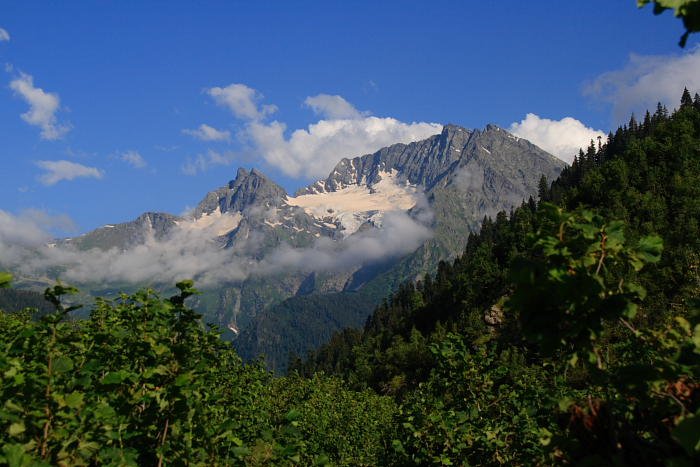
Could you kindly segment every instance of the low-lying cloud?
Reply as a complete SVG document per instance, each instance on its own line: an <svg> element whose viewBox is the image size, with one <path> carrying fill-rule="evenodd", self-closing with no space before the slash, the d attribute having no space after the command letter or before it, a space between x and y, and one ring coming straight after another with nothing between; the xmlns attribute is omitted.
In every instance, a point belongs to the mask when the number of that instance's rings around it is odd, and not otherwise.
<svg viewBox="0 0 700 467"><path fill-rule="evenodd" d="M423 221L430 218L424 211L413 217L404 212L389 212L384 215L381 229L371 229L352 235L341 241L320 238L309 248L294 248L284 243L256 261L250 253L261 246L262 236L254 232L237 248L223 248L223 243L217 238L214 225L210 228L175 228L164 240L149 236L143 243L124 250L119 248L80 250L68 242L50 243L51 235L45 230L51 224L55 227L66 219L43 217L36 213L16 216L0 210L0 259L2 266L29 276L45 276L47 272L61 270L60 279L75 284L131 283L135 285L170 284L185 278L193 278L202 288L241 281L252 275L261 276L297 272L350 270L372 262L404 255L414 250L433 234Z"/></svg>
<svg viewBox="0 0 700 467"><path fill-rule="evenodd" d="M44 211L33 209L23 211L18 215L14 215L4 210L0 210L0 244L9 247L13 245L26 246L35 246L47 242L51 239L51 232L58 232L67 233L74 232L77 228L74 222L67 215L50 215ZM0 256L0 260L4 259Z"/></svg>
<svg viewBox="0 0 700 467"><path fill-rule="evenodd" d="M580 121L570 117L566 117L560 120L553 120L541 117L529 112L522 121L511 124L509 131L515 135L524 138L560 159L570 164L581 148L587 148L592 140L596 141L598 137L607 138L606 134L602 131L587 127Z"/></svg>
<svg viewBox="0 0 700 467"><path fill-rule="evenodd" d="M5 29L4 28L0 28L0 42L9 42L10 40L10 36L9 32Z"/></svg>
<svg viewBox="0 0 700 467"><path fill-rule="evenodd" d="M602 74L585 86L584 94L608 103L612 105L614 124L622 124L628 121L633 112L639 121L646 110L654 111L659 101L670 109L678 108L683 87L687 87L692 94L700 90L700 45L696 47L681 54L648 56L635 54L631 54L627 62L621 69L609 71Z"/></svg>
<svg viewBox="0 0 700 467"><path fill-rule="evenodd" d="M354 269L366 264L405 255L413 251L433 235L431 229L419 220L404 212L396 211L384 214L381 228L368 230L356 233L339 242L326 238L319 238L311 248L295 248L284 244L261 261L258 271L263 274L278 273L291 270L307 272L318 271L334 272Z"/></svg>

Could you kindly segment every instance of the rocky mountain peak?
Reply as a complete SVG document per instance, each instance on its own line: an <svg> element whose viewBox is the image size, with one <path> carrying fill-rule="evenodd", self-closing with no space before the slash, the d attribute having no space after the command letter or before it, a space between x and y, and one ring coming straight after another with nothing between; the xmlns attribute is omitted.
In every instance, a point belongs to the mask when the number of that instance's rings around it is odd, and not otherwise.
<svg viewBox="0 0 700 467"><path fill-rule="evenodd" d="M218 209L222 212L240 212L252 206L276 206L282 203L286 196L286 192L283 188L266 177L263 173L255 168L249 171L244 168L239 168L235 179L230 181L226 187L222 187L207 194L194 211L194 217L197 218L204 214L212 213Z"/></svg>
<svg viewBox="0 0 700 467"><path fill-rule="evenodd" d="M440 133L421 141L408 144L397 144L381 149L375 153L349 159L342 159L336 166L328 177L298 191L297 195L336 191L352 185L365 185L370 186L381 180L382 174L396 171L399 178L413 185L419 185L429 188L456 164L461 157L463 149L474 132L454 124L446 124Z"/></svg>

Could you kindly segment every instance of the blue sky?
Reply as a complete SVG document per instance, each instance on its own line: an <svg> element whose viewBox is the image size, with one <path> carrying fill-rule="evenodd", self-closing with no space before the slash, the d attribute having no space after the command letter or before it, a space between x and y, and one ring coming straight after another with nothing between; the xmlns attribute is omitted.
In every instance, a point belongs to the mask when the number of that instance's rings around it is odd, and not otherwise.
<svg viewBox="0 0 700 467"><path fill-rule="evenodd" d="M50 229L71 226L80 233L104 224L131 220L144 211L164 211L177 214L194 205L208 192L234 178L238 166L257 167L291 191L321 176L342 157L359 155L394 141L421 138L448 122L478 129L492 122L531 139L564 159L599 130L605 132L658 99L673 107L684 85L695 91L700 88L700 50L693 35L683 51L677 45L683 25L668 12L656 18L649 8L638 10L635 1L517 1L345 2L324 0L292 2L134 2L5 2L0 5L0 101L0 210L11 216L30 217Z"/></svg>

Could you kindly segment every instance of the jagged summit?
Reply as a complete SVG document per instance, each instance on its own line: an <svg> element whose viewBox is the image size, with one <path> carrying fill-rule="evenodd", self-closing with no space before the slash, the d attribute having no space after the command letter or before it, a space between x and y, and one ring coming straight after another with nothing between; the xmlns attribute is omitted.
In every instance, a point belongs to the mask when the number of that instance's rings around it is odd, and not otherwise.
<svg viewBox="0 0 700 467"><path fill-rule="evenodd" d="M221 213L230 212L240 212L252 206L262 205L267 206L279 205L286 196L286 191L280 186L269 179L261 172L254 168L249 171L244 168L239 168L235 179L230 181L226 187L222 187L207 194L195 209L193 214L196 219L204 214L210 214L218 209Z"/></svg>
<svg viewBox="0 0 700 467"><path fill-rule="evenodd" d="M408 144L397 144L381 149L375 153L349 159L345 158L340 161L326 179L318 181L297 191L296 196L337 191L352 185L362 185L371 186L380 181L383 173L391 173L395 171L402 180L411 185L422 186L426 190L432 189L438 182L445 181L449 175L461 166L467 165L474 158L485 160L490 158L492 163L507 166L515 164L524 164L533 171L547 172L552 168L558 172L565 164L526 140L517 137L494 124L489 124L483 129L472 130L453 124L446 124L441 133L424 140Z"/></svg>

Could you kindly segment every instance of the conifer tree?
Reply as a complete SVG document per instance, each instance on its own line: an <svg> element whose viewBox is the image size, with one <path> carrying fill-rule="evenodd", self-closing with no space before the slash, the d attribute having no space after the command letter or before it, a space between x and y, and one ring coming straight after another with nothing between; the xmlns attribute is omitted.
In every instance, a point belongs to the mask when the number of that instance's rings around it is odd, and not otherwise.
<svg viewBox="0 0 700 467"><path fill-rule="evenodd" d="M681 98L681 108L687 108L692 106L693 104L693 100L687 88L688 87L685 87Z"/></svg>
<svg viewBox="0 0 700 467"><path fill-rule="evenodd" d="M545 202L549 200L549 184L547 179L545 175L542 175L539 181L538 186L538 198L540 202Z"/></svg>

